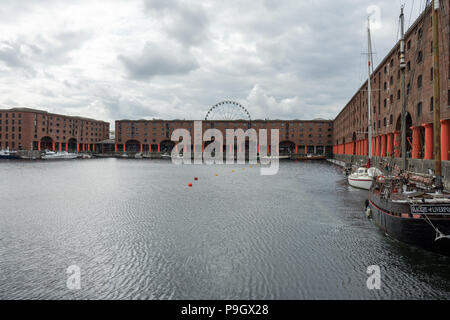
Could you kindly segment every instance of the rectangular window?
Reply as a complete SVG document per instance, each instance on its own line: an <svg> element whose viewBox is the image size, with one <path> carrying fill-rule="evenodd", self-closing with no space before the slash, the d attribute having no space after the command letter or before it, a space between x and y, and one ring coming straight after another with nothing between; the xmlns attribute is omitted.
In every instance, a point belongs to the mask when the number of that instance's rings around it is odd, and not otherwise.
<svg viewBox="0 0 450 320"><path fill-rule="evenodd" d="M422 104L420 101L417 105L417 114L419 118L422 114Z"/></svg>

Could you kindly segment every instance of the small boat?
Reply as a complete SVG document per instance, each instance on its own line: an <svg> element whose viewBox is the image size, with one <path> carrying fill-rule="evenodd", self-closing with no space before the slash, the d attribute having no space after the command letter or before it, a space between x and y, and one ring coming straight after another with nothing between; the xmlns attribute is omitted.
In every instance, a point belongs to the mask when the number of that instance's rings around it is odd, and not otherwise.
<svg viewBox="0 0 450 320"><path fill-rule="evenodd" d="M15 151L11 151L8 149L4 150L0 150L0 159L18 159L19 157Z"/></svg>
<svg viewBox="0 0 450 320"><path fill-rule="evenodd" d="M91 159L92 157L92 155L88 154L83 154L79 157L82 159Z"/></svg>
<svg viewBox="0 0 450 320"><path fill-rule="evenodd" d="M274 160L289 159L292 157L290 156L266 156L262 157L262 159L267 160Z"/></svg>
<svg viewBox="0 0 450 320"><path fill-rule="evenodd" d="M63 160L74 159L78 158L78 155L74 153L69 153L65 151L57 152L50 151L46 151L42 156L41 158L45 160Z"/></svg>
<svg viewBox="0 0 450 320"><path fill-rule="evenodd" d="M134 158L137 159L143 159L143 154L142 153L138 153L136 154L135 154Z"/></svg>
<svg viewBox="0 0 450 320"><path fill-rule="evenodd" d="M326 160L326 156L324 155L306 155L308 156L303 156L298 158L298 160Z"/></svg>
<svg viewBox="0 0 450 320"><path fill-rule="evenodd" d="M378 169L373 167L368 169L367 167L360 167L353 173L348 176L348 181L349 185L355 188L367 190L369 190L372 184L374 179L378 176L382 174L382 172Z"/></svg>
<svg viewBox="0 0 450 320"><path fill-rule="evenodd" d="M168 153L165 153L161 155L161 158L166 159L170 159L171 157L172 156Z"/></svg>

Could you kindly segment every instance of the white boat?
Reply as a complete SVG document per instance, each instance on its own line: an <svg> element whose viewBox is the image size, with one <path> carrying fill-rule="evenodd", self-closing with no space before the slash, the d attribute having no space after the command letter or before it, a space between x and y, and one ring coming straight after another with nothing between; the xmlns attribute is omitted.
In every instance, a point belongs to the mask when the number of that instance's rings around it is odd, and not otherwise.
<svg viewBox="0 0 450 320"><path fill-rule="evenodd" d="M276 160L285 159L289 159L292 157L290 156L265 156L263 157L262 158L262 159L267 160Z"/></svg>
<svg viewBox="0 0 450 320"><path fill-rule="evenodd" d="M143 158L143 154L142 153L139 153L135 154L134 158L137 159L142 159Z"/></svg>
<svg viewBox="0 0 450 320"><path fill-rule="evenodd" d="M14 151L10 151L9 148L5 150L0 150L0 159L17 159L18 157L17 153Z"/></svg>
<svg viewBox="0 0 450 320"><path fill-rule="evenodd" d="M355 172L348 176L348 182L350 186L361 189L368 190L369 190L375 178L382 174L380 170L376 168L373 167L368 169L365 167L359 167Z"/></svg>
<svg viewBox="0 0 450 320"><path fill-rule="evenodd" d="M45 160L61 160L74 159L78 157L78 155L74 153L69 153L65 151L57 152L50 151L46 151L45 154L43 154L41 158Z"/></svg>

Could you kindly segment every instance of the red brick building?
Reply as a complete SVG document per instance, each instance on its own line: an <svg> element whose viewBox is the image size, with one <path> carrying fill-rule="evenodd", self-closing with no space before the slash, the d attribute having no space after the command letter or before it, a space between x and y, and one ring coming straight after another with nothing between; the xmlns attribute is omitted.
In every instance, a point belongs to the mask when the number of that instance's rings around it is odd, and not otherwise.
<svg viewBox="0 0 450 320"><path fill-rule="evenodd" d="M429 6L405 34L406 56L407 112L407 156L416 159L433 159L433 73L432 50L432 12ZM372 155L379 156L400 156L401 106L401 88L399 58L399 44L398 42L373 73L371 81L372 87L372 108L371 113L373 133L373 146ZM368 111L367 80L340 113L334 121L334 154L363 155L368 155L368 143L367 139L368 125ZM441 1L440 20L440 70L442 137L442 160L450 160L450 107L449 34L450 25L449 18L449 7L450 1Z"/></svg>
<svg viewBox="0 0 450 320"><path fill-rule="evenodd" d="M278 129L280 134L280 153L286 152L300 154L311 153L322 154L326 153L330 154L332 150L333 136L333 121L323 120L302 121L298 120L255 120L250 122L246 121L202 121L202 132L212 128L220 130L224 138L224 145L226 136L225 129L242 129L245 131L251 128L255 129L258 135L260 129L268 129L268 142L270 146L270 129ZM185 129L189 131L193 141L194 129L194 121L178 120L119 120L115 122L115 151L148 152L166 152L171 150L176 145L171 140L172 132L176 129ZM235 147L239 150L239 145Z"/></svg>
<svg viewBox="0 0 450 320"><path fill-rule="evenodd" d="M14 108L12 109L0 109L0 149L25 150L94 151L94 145L98 142L109 138L109 123L102 121L79 117L75 117L49 113L45 111L25 108Z"/></svg>

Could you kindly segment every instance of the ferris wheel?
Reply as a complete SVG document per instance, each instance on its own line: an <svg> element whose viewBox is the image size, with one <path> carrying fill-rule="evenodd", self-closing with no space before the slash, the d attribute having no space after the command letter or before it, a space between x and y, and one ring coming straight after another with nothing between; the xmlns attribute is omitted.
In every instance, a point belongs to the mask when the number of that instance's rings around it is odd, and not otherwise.
<svg viewBox="0 0 450 320"><path fill-rule="evenodd" d="M224 101L218 103L209 109L206 115L205 120L220 120L231 121L238 120L251 121L251 117L247 109L240 104L236 102L232 101Z"/></svg>

